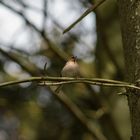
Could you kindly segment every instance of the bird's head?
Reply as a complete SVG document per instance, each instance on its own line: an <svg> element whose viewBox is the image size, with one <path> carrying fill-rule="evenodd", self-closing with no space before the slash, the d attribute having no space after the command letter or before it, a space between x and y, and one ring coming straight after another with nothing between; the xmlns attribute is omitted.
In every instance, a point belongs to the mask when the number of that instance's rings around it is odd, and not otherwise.
<svg viewBox="0 0 140 140"><path fill-rule="evenodd" d="M72 56L70 59L70 61L76 62L77 61L77 57L76 56Z"/></svg>

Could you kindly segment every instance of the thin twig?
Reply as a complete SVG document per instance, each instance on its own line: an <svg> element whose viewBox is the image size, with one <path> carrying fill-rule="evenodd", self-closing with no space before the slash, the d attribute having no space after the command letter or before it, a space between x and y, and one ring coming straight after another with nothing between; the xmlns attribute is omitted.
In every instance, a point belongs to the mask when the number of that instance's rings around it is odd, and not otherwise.
<svg viewBox="0 0 140 140"><path fill-rule="evenodd" d="M45 77L46 73L47 61L44 66L44 75Z"/></svg>
<svg viewBox="0 0 140 140"><path fill-rule="evenodd" d="M46 76L48 77L31 77L27 79L22 80L18 80L6 82L0 84L0 87L2 87L14 85L27 82L39 82L46 81L46 86L47 85L51 86L64 84L77 83L84 83L92 85L106 86L113 87L119 87L130 88L140 90L140 87L138 87L132 84L133 83L128 83L120 81L111 80L107 79L91 78L78 78L62 77L50 77ZM50 82L47 83L47 81L48 81Z"/></svg>
<svg viewBox="0 0 140 140"><path fill-rule="evenodd" d="M57 82L53 83L55 82L52 83L48 82L49 83L45 83L45 85L50 86L55 86L64 84L77 83L84 83L94 85L104 86L115 87L120 87L129 88L133 88L139 90L140 90L140 87L135 86L130 84L121 84L107 83L97 82L82 80L74 80L76 81L71 81ZM42 83L41 83L38 85L42 85Z"/></svg>
<svg viewBox="0 0 140 140"><path fill-rule="evenodd" d="M48 15L47 12L48 5L47 0L44 0L43 3L43 15L42 28L42 33L45 34L46 23L47 15Z"/></svg>
<svg viewBox="0 0 140 140"><path fill-rule="evenodd" d="M0 1L1 4L10 10L17 14L23 19L24 19L24 20L26 23L28 25L32 28L38 33L41 35L44 40L45 42L46 40L46 42L50 48L52 50L53 50L54 53L62 59L65 60L67 60L68 56L62 49L55 47L55 46L48 38L45 34L42 34L41 30L38 29L32 22L28 20L24 14L22 12L15 9L6 3L2 1Z"/></svg>
<svg viewBox="0 0 140 140"><path fill-rule="evenodd" d="M63 34L69 31L78 23L86 16L94 10L106 0L101 0L99 1L95 4L86 10L79 18L68 27L63 31Z"/></svg>

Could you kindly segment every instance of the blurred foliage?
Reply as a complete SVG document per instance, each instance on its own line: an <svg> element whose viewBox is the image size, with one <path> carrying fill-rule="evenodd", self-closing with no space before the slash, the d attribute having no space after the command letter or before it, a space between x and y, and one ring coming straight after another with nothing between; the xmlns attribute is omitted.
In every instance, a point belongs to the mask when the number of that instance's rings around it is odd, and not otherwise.
<svg viewBox="0 0 140 140"><path fill-rule="evenodd" d="M65 25L66 17L57 17L57 12L53 7L57 0L40 0L33 3L26 0L1 0L0 6L6 8L7 11L15 16L20 17L22 24L16 31L9 42L3 41L3 39L0 40L0 82L10 81L16 79L22 79L31 76L43 76L41 75L59 76L62 68L68 58L72 55L77 55L82 77L96 77L120 80L124 81L124 61L121 40L120 28L117 5L115 1L106 1L94 12L89 15L69 32L62 36L62 31L68 25ZM44 87L40 87L35 83L31 83L27 84L22 84L14 86L2 88L0 90L0 140L83 140L93 140L92 135L84 127L59 100L53 96L48 88ZM91 120L95 126L101 130L108 140L124 140L129 139L130 133L130 126L128 109L125 97L116 95L122 89L93 86L81 84L70 84L62 87L62 94L66 94L70 100L74 102L89 120ZM66 5L68 6L66 13L68 19L75 15L76 19L90 5L95 3L91 0L70 1L66 0L62 8ZM38 26L35 20L31 21L33 16L28 16L30 10L35 15L36 20L40 20L41 24ZM44 72L43 68L47 61L47 70ZM37 15L38 13L42 18L41 20ZM57 87L51 87L52 91ZM57 2L58 7L62 6ZM40 8L36 6L41 5Z"/></svg>

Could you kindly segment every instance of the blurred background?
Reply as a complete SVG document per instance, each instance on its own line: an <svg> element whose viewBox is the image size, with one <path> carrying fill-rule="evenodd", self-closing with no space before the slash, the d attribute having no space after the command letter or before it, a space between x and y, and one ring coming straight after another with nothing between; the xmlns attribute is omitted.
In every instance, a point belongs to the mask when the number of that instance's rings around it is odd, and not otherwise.
<svg viewBox="0 0 140 140"><path fill-rule="evenodd" d="M120 80L124 81L124 62L118 11L116 2L110 0L103 3L96 11L91 13L87 16L69 32L65 34L62 34L63 30L73 22L89 7L96 2L93 0L20 0L0 0L0 83L12 80L18 80L31 77L32 76L59 76L62 68L69 57L73 55L77 56L80 67L82 77L93 77ZM82 124L74 115L73 111L66 105L66 101L52 94L55 87L43 87L37 85L37 83L26 83L7 87L0 89L0 140L93 140L92 134L87 130L86 125ZM117 95L117 93L123 90L119 88L101 87L82 84L70 84L63 87L61 93L65 95L69 101L81 111L86 119L85 123L91 122L91 124L95 127L109 140L128 140L131 134L129 112L126 97ZM47 67L45 73L43 69L46 62L47 62ZM73 110L73 106L70 106Z"/></svg>

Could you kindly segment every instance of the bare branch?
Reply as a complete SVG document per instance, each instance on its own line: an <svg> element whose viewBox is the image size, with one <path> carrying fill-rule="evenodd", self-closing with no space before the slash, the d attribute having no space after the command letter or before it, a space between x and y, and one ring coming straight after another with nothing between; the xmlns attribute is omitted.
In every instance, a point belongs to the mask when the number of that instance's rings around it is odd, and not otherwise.
<svg viewBox="0 0 140 140"><path fill-rule="evenodd" d="M95 138L98 140L107 140L104 135L100 132L100 130L96 128L92 122L87 119L83 113L70 99L64 94L59 95L54 93L53 91L52 94L56 97L57 97L58 100L62 103L63 103L63 104L74 116L79 122L80 120L80 122L93 136Z"/></svg>
<svg viewBox="0 0 140 140"><path fill-rule="evenodd" d="M29 63L29 60L28 62L26 58L26 60L21 57L22 56L16 53L11 51L9 52L6 51L1 48L0 49L0 53L7 57L9 59L15 62L21 66L21 68L33 76L38 75L39 76L41 72L42 71L33 64L34 63Z"/></svg>
<svg viewBox="0 0 140 140"><path fill-rule="evenodd" d="M135 89L140 90L140 87L133 85L135 84L129 83L118 81L106 79L89 78L77 78L61 77L50 77L46 76L48 77L31 77L27 79L22 80L18 80L6 82L0 84L0 87L2 87L14 85L27 82L42 82L43 80L43 84L40 83L40 85L43 85L45 80L46 83L45 84L49 86L53 86L65 84L76 83L84 83L92 85L106 86L113 87L121 87Z"/></svg>
<svg viewBox="0 0 140 140"><path fill-rule="evenodd" d="M77 20L68 27L63 31L63 34L69 31L78 23L85 17L94 10L106 0L101 0L99 1L94 5L87 9Z"/></svg>
<svg viewBox="0 0 140 140"><path fill-rule="evenodd" d="M43 15L42 28L42 33L45 34L46 21L47 17L47 7L48 9L47 4L47 0L44 0L43 3Z"/></svg>
<svg viewBox="0 0 140 140"><path fill-rule="evenodd" d="M0 3L12 11L17 14L22 18L23 18L26 23L27 24L32 28L38 33L41 35L44 40L48 45L52 51L57 55L55 56L60 56L58 57L64 60L67 60L68 56L63 50L57 47L55 47L55 45L50 41L46 35L42 33L43 32L39 30L32 22L28 20L24 14L22 12L15 9L9 5L5 3L2 1L0 1Z"/></svg>

